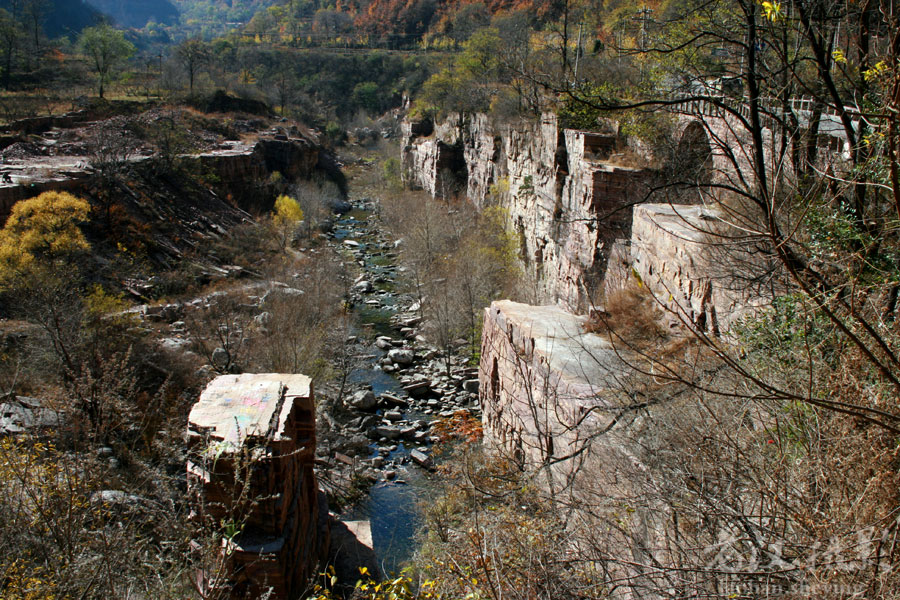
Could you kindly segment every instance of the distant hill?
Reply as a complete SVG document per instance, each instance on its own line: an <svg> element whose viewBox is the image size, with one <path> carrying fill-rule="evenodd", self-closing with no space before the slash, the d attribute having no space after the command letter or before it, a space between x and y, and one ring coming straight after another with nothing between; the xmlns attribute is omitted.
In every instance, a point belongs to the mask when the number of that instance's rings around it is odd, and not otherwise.
<svg viewBox="0 0 900 600"><path fill-rule="evenodd" d="M145 26L148 21L154 21L163 24L174 24L178 22L179 12L170 0L87 0L87 3L109 17L119 26L141 28Z"/></svg>
<svg viewBox="0 0 900 600"><path fill-rule="evenodd" d="M97 24L102 18L101 13L91 6L87 4L82 0L50 0L46 9L43 28L46 35L52 39L63 35L76 34L86 27ZM22 4L7 0L0 0L0 8L12 11L13 4Z"/></svg>

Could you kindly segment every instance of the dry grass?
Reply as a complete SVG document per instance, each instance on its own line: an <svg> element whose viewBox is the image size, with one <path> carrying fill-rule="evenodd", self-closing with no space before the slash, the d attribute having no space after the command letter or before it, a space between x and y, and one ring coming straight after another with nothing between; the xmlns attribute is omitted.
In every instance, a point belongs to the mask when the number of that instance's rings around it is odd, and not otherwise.
<svg viewBox="0 0 900 600"><path fill-rule="evenodd" d="M611 292L605 300L603 307L594 310L585 325L585 332L606 335L637 347L644 348L664 342L668 337L667 331L661 324L662 314L653 298L646 290L633 285Z"/></svg>

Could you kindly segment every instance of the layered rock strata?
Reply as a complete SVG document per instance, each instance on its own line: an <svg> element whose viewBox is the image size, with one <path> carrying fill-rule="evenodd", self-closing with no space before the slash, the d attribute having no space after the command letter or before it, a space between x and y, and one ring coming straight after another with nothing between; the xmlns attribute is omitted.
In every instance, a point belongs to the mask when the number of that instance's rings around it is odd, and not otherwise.
<svg viewBox="0 0 900 600"><path fill-rule="evenodd" d="M615 392L620 387L618 378L626 369L619 352L606 338L583 331L586 317L574 315L557 306L532 306L506 300L494 302L485 310L479 376L479 389L486 443L509 452L516 460L533 466L553 462L557 471L557 481L565 483L589 456L623 452L626 446L612 439L619 434L608 430L616 410ZM596 445L591 433L609 431L609 436Z"/></svg>
<svg viewBox="0 0 900 600"><path fill-rule="evenodd" d="M620 261L630 263L632 276L648 289L672 317L701 331L716 335L722 334L738 319L754 312L776 295L779 288L775 267L766 264L768 253L762 252L762 246L749 244L745 231L733 224L725 211L716 208L692 205L644 204L634 208L632 233L627 256L617 254Z"/></svg>
<svg viewBox="0 0 900 600"><path fill-rule="evenodd" d="M209 524L225 527L218 572L203 573L201 579L206 590L234 598L258 597L293 598L302 588L327 550L327 529L321 526L317 483L313 469L315 454L315 412L311 379L301 375L265 374L222 375L210 383L190 412L188 427L189 450L192 457L187 468L189 487L196 517Z"/></svg>
<svg viewBox="0 0 900 600"><path fill-rule="evenodd" d="M214 175L214 189L233 204L249 212L258 213L271 209L273 198L262 189L270 176L276 172L291 180L310 178L320 164L320 149L313 143L301 138L281 140L269 138L262 138L254 143L229 142L216 149L197 155L185 155L180 159L188 162L197 161L205 176ZM96 172L90 166L90 156L46 156L4 160L0 172L0 220L4 220L15 203L47 191L69 191L76 194L83 194L98 184ZM153 158L143 156L132 159L131 163L145 163Z"/></svg>
<svg viewBox="0 0 900 600"><path fill-rule="evenodd" d="M432 127L406 122L403 128L402 162L404 179L409 186L423 188L435 197L462 191L478 207L496 203L508 211L508 227L518 235L521 260L536 283L541 301L559 304L572 311L583 312L589 307L601 282L606 258L614 240L630 234L631 205L646 196L647 172L622 165L616 136L560 128L554 115L546 114L540 121L494 126L485 115L451 115L447 120Z"/></svg>
<svg viewBox="0 0 900 600"><path fill-rule="evenodd" d="M585 318L568 313L558 306L533 306L498 300L485 311L479 380L486 445L537 472L537 480L566 514L571 550L589 556L602 556L607 549L614 549L616 559L605 562L611 579L642 585L639 571L625 564L632 558L636 564L662 559L660 536L666 516L662 510L621 511L632 502L646 465L647 410L627 392L632 374L620 348L616 349L608 339L583 331ZM608 594L610 598L650 597L636 593L626 582ZM611 529L607 524L611 514L623 527Z"/></svg>

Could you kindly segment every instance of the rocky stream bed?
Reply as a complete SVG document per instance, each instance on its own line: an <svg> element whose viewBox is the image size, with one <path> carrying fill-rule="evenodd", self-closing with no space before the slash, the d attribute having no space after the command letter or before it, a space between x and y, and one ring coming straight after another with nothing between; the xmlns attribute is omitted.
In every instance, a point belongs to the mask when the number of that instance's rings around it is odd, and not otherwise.
<svg viewBox="0 0 900 600"><path fill-rule="evenodd" d="M463 409L479 416L477 369L467 365L464 355L451 356L449 370L443 356L420 334L421 318L419 303L413 296L396 291L405 271L396 263L402 241L390 240L379 224L377 202L370 200L355 201L352 210L338 219L329 235L331 244L359 267L359 273L350 291L354 322L348 344L358 361L348 378L348 389L341 402L320 402L318 418L319 428L318 454L322 485L369 484L368 492L337 517L345 521L370 520L375 554L383 572L398 571L402 563L411 556L415 546L415 534L420 525L419 504L432 492L433 446L440 441L431 432L433 421L452 416ZM334 497L341 490L329 489Z"/></svg>

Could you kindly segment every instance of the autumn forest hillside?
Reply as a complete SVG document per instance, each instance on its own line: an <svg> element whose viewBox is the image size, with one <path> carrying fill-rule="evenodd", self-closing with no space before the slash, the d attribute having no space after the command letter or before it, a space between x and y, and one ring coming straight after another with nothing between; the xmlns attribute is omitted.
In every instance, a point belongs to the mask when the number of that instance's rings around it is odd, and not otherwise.
<svg viewBox="0 0 900 600"><path fill-rule="evenodd" d="M900 598L900 12L889 0L0 0L0 600L140 598L224 600L272 582L246 574L320 572L290 599L527 600ZM315 382L301 419L278 410L295 433L234 437L260 446L213 442L208 426L186 433L191 407L214 378L254 373L303 373ZM378 583L377 569L347 573L270 557L308 535L320 538L391 511L353 509L383 498L410 510L373 534L389 537L384 558L410 567ZM275 460L265 444L290 439L289 452Z"/></svg>

